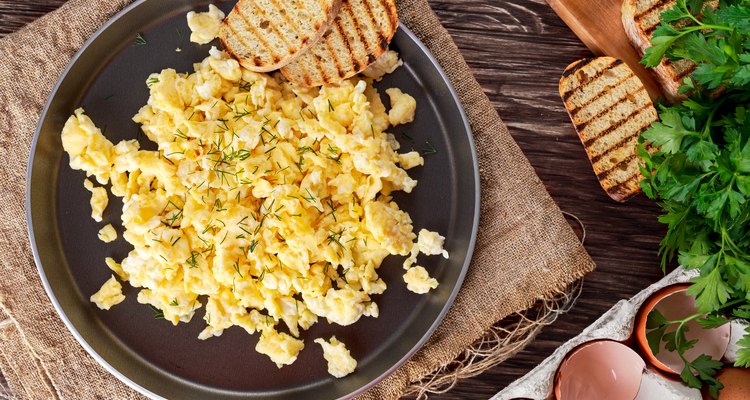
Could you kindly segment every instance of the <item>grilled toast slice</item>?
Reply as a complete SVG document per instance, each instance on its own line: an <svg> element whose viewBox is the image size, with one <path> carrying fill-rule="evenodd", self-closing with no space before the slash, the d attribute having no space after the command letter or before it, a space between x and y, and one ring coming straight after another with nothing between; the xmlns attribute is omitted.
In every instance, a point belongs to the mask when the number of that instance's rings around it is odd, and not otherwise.
<svg viewBox="0 0 750 400"><path fill-rule="evenodd" d="M320 42L292 62L281 69L282 74L290 81L295 84L310 87L339 82L355 75L363 70L377 59L387 48L398 27L398 17L394 0L343 0L340 11L329 30L325 34Z"/></svg>
<svg viewBox="0 0 750 400"><path fill-rule="evenodd" d="M642 57L646 50L651 46L650 41L654 31L660 23L660 17L661 13L675 6L675 0L623 0L621 18L627 35L631 43L638 51ZM693 72L696 67L690 60L681 60L673 62L663 59L661 63L652 69L668 101L674 103L683 100L685 96L677 92L682 83L683 78Z"/></svg>
<svg viewBox="0 0 750 400"><path fill-rule="evenodd" d="M256 72L266 72L278 69L291 62L317 43L332 23L340 8L341 0L240 0L222 23L219 33L219 37L225 49L237 59L243 67Z"/></svg>
<svg viewBox="0 0 750 400"><path fill-rule="evenodd" d="M595 172L602 187L612 199L622 202L637 194L640 190L640 182L642 178L636 153L638 135L658 119L657 112L641 81L625 63L612 57L599 57L576 61L566 68L559 83L559 92Z"/></svg>

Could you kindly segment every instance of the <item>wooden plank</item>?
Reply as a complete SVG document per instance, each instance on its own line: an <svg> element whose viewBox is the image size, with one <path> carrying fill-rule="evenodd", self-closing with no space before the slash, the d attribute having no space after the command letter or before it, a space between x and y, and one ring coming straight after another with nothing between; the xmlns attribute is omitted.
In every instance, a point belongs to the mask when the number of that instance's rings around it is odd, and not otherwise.
<svg viewBox="0 0 750 400"><path fill-rule="evenodd" d="M630 66L643 82L651 97L655 100L663 95L652 74L639 62L641 58L636 49L630 44L621 21L621 10L622 0L546 0L551 7L591 51L597 55L606 55L620 59Z"/></svg>
<svg viewBox="0 0 750 400"><path fill-rule="evenodd" d="M49 12L55 10L67 0L26 0L22 1L12 0L0 0L0 37L16 31L30 22Z"/></svg>

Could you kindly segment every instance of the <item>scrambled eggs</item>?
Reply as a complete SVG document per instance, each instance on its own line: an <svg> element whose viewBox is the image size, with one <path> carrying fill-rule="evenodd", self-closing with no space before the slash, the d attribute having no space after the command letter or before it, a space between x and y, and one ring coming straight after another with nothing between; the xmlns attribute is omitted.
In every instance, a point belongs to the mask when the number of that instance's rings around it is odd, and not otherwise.
<svg viewBox="0 0 750 400"><path fill-rule="evenodd" d="M117 234L114 228L111 224L108 224L99 231L98 235L99 239L106 243L112 242L112 241L116 240L117 236Z"/></svg>
<svg viewBox="0 0 750 400"><path fill-rule="evenodd" d="M91 218L100 223L102 220L103 213L106 208L108 204L108 196L106 190L102 187L94 187L94 184L90 180L86 179L84 181L84 187L91 192L92 196L90 201L90 205L92 210Z"/></svg>
<svg viewBox="0 0 750 400"><path fill-rule="evenodd" d="M192 74L181 74L169 68L149 77L150 99L132 120L140 124L147 137L159 146L157 151L142 150L135 139L112 144L80 109L67 120L61 137L72 168L82 170L102 185L109 183L113 195L123 198L123 238L135 247L120 264L108 257L105 262L115 275L140 290L137 300L163 311L164 318L174 324L190 321L198 309L204 306L206 327L198 338L218 336L229 327L238 326L250 333L261 332L256 351L267 355L279 367L293 363L304 346L299 331L308 329L321 318L340 325L350 325L364 317L377 317L380 311L370 295L384 293L387 284L378 276L377 269L388 254L411 256L404 278L410 290L423 294L439 284L421 267L411 267L418 253L446 255L441 235L423 230L415 236L410 216L391 200L393 191L411 192L417 183L405 170L425 164L419 152L397 153L398 143L385 130L392 124L413 121L416 100L397 89L389 89L392 107L388 113L369 79L353 78L338 85L312 89L292 86L281 77L247 71L225 53L213 48ZM320 340L331 374L338 377L352 372L357 365L343 344L334 338L327 342ZM120 286L114 276L90 299L104 310L124 300ZM106 190L87 180L86 187L92 191L92 215L98 222L107 203ZM109 225L99 234L105 241L117 236ZM197 297L206 295L205 305Z"/></svg>
<svg viewBox="0 0 750 400"><path fill-rule="evenodd" d="M339 342L337 338L333 336L328 343L322 338L315 339L314 342L320 344L324 353L324 357L327 361L329 374L337 378L343 377L351 373L356 369L357 363L343 343Z"/></svg>
<svg viewBox="0 0 750 400"><path fill-rule="evenodd" d="M90 297L90 301L94 302L100 309L108 310L113 306L123 301L125 297L122 293L122 285L116 280L114 276L111 276L109 280L106 281L99 291Z"/></svg>
<svg viewBox="0 0 750 400"><path fill-rule="evenodd" d="M416 100L411 96L402 92L399 88L391 88L386 90L386 92L389 97L391 105L391 109L388 114L389 123L394 126L413 122L416 109Z"/></svg>
<svg viewBox="0 0 750 400"><path fill-rule="evenodd" d="M415 266L408 269L403 278L407 285L407 289L415 293L422 294L426 293L438 286L438 283L436 279L430 277L427 271L422 266Z"/></svg>
<svg viewBox="0 0 750 400"><path fill-rule="evenodd" d="M190 41L199 44L206 44L218 37L221 23L225 16L223 12L214 5L210 3L208 12L198 13L191 11L187 13L187 19L188 25L191 31Z"/></svg>
<svg viewBox="0 0 750 400"><path fill-rule="evenodd" d="M400 60L397 52L392 50L388 50L382 54L368 67L362 72L363 76L379 81L384 75L392 73L394 71L404 63Z"/></svg>

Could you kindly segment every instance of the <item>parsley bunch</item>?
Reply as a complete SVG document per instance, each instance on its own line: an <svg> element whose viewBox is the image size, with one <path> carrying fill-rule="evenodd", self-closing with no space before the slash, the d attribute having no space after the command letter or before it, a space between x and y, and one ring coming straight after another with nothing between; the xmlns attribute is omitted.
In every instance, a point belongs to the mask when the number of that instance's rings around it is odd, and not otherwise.
<svg viewBox="0 0 750 400"><path fill-rule="evenodd" d="M687 321L695 319L705 327L717 327L733 319L750 320L750 0L721 0L719 4L697 0L678 0L673 8L664 12L642 61L648 67L657 66L665 56L671 62L687 58L696 64L696 68L685 80L679 91L689 97L678 105L660 106L660 120L642 133L639 140L638 155L642 159L643 191L649 198L658 199L664 212L658 219L669 227L660 247L662 267L677 254L679 263L687 269L697 269L701 272L687 292L696 298L700 313L679 321L668 321L657 313L649 316L648 337L652 350L662 341L668 350L677 352L686 363L681 377L689 386L699 388L706 384L714 397L722 385L713 378L721 366L720 362L703 355L694 360L685 359L684 353L696 344L685 337ZM741 341L736 365L750 367L750 328Z"/></svg>

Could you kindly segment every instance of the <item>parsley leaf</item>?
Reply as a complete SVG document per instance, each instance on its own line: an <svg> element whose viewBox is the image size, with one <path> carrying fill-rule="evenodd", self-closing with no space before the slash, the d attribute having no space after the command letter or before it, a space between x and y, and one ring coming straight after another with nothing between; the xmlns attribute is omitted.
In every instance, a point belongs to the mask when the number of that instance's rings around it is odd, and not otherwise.
<svg viewBox="0 0 750 400"><path fill-rule="evenodd" d="M745 334L737 343L740 348L737 353L737 360L734 366L750 368L750 326L745 328Z"/></svg>
<svg viewBox="0 0 750 400"><path fill-rule="evenodd" d="M667 153L675 153L680 151L683 139L692 135L697 135L697 133L686 128L683 119L684 118L677 110L667 110L661 114L661 122L656 122L642 134L643 138L655 146L660 147L661 151Z"/></svg>
<svg viewBox="0 0 750 400"><path fill-rule="evenodd" d="M697 277L692 280L693 284L688 288L687 293L696 297L696 304L701 311L709 311L719 309L722 304L726 303L732 293L732 289L726 284L722 278L718 268L712 268L707 275Z"/></svg>
<svg viewBox="0 0 750 400"><path fill-rule="evenodd" d="M750 0L727 0L719 3L700 0L676 0L674 6L661 14L661 19L641 62L648 67L654 67L665 61L688 60L696 65L694 71L685 78L679 92L688 97L679 104L660 106L659 120L640 135L637 153L642 162L640 169L645 178L640 185L648 198L657 199L664 213L658 219L668 228L659 248L663 270L676 255L683 268L698 270L701 274L693 280L687 293L695 297L699 313L678 321L668 321L660 314L648 315L646 337L654 354L661 348L678 353L686 364L680 375L690 387L707 388L710 395L716 397L722 386L714 377L722 364L704 354L690 361L683 354L697 343L687 338L687 321L694 320L705 329L715 328L733 319L750 320L750 112ZM739 343L737 366L750 367L750 327Z"/></svg>

